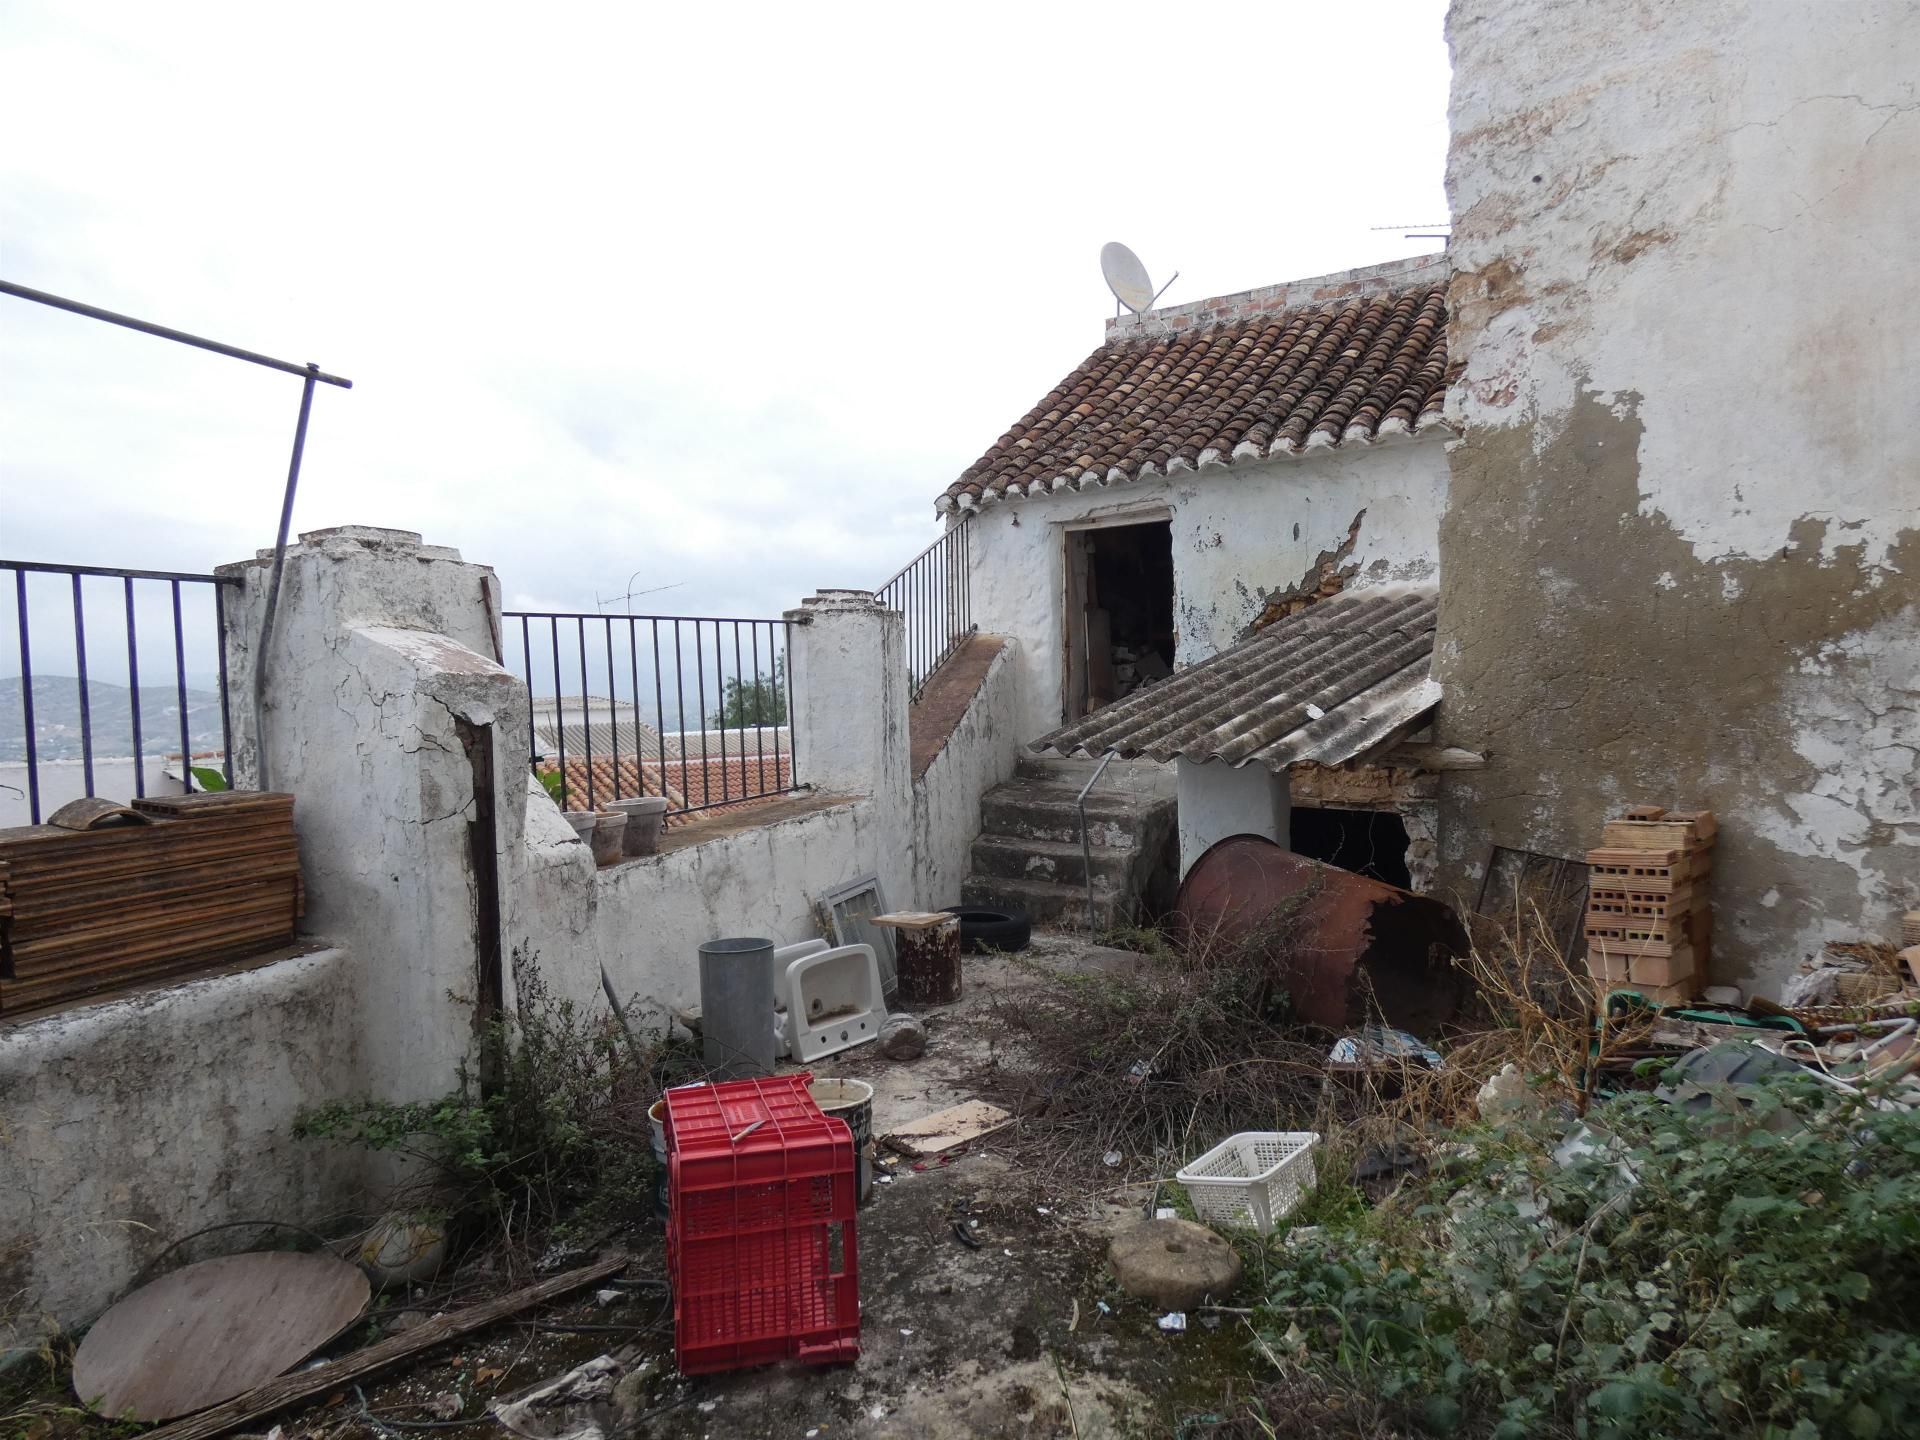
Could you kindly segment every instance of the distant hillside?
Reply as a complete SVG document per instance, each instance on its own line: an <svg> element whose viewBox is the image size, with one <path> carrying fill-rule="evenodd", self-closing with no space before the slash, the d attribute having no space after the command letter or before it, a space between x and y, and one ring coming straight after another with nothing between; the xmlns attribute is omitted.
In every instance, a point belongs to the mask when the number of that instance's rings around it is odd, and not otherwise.
<svg viewBox="0 0 1920 1440"><path fill-rule="evenodd" d="M33 681L36 756L45 760L78 759L82 756L79 691L76 677L35 674ZM132 691L124 686L91 680L88 688L93 750L97 757L132 756ZM156 683L140 685L142 752L149 757L180 752L178 697L170 675ZM0 762L26 760L27 752L20 676L0 677ZM221 749L223 742L218 693L190 687L186 694L189 744L195 752Z"/></svg>

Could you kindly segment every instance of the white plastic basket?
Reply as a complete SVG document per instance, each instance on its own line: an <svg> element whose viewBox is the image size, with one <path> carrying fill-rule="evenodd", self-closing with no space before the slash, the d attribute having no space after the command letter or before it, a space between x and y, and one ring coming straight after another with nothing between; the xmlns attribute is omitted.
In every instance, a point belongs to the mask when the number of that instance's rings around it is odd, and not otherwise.
<svg viewBox="0 0 1920 1440"><path fill-rule="evenodd" d="M1233 1135L1176 1173L1176 1180L1185 1188L1200 1222L1214 1225L1251 1227L1263 1235L1270 1233L1276 1221L1289 1213L1315 1184L1313 1149L1321 1140L1317 1132L1244 1132Z"/></svg>

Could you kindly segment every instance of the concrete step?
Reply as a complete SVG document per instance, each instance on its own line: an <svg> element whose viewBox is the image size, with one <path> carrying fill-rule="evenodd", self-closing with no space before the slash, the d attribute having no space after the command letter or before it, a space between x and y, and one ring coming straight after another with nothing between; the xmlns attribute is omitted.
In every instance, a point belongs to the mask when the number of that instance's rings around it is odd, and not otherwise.
<svg viewBox="0 0 1920 1440"><path fill-rule="evenodd" d="M983 878L1028 879L1080 886L1085 884L1086 866L1079 842L1053 842L984 833L975 840L971 852L971 872ZM1128 882L1136 854L1129 848L1102 847L1089 849L1096 885L1117 890Z"/></svg>
<svg viewBox="0 0 1920 1440"><path fill-rule="evenodd" d="M961 895L963 904L1024 911L1036 925L1074 926L1101 929L1112 926L1124 915L1124 902L1096 887L1092 916L1089 920L1085 887L1034 880L1014 879L974 874L963 880Z"/></svg>
<svg viewBox="0 0 1920 1440"><path fill-rule="evenodd" d="M982 797L982 830L987 833L1057 843L1078 842L1081 833L1077 802L1078 788L1018 778L996 787ZM1086 799L1088 838L1092 845L1123 848L1131 845L1142 834L1142 803L1130 796L1094 793Z"/></svg>
<svg viewBox="0 0 1920 1440"><path fill-rule="evenodd" d="M1093 793L1126 793L1134 795L1171 798L1174 794L1175 774L1172 766L1143 760L1130 761L1114 760L1101 775ZM1077 792L1098 769L1099 762L1078 758L1061 757L1050 753L1041 755L1027 753L1018 758L1015 774L1020 778L1050 783L1071 785Z"/></svg>

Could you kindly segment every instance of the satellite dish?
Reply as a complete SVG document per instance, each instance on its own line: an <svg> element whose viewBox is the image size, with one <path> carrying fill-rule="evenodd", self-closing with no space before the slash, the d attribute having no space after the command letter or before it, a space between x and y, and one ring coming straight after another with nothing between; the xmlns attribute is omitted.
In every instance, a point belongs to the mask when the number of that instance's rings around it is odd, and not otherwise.
<svg viewBox="0 0 1920 1440"><path fill-rule="evenodd" d="M1108 242L1101 249L1101 268L1107 284L1119 303L1136 314L1141 314L1151 309L1159 298L1178 276L1178 271L1159 291L1155 290L1144 265L1129 247L1119 242Z"/></svg>
<svg viewBox="0 0 1920 1440"><path fill-rule="evenodd" d="M1119 242L1108 242L1101 249L1101 268L1108 287L1119 302L1137 314L1151 307L1155 291L1144 265L1129 247Z"/></svg>

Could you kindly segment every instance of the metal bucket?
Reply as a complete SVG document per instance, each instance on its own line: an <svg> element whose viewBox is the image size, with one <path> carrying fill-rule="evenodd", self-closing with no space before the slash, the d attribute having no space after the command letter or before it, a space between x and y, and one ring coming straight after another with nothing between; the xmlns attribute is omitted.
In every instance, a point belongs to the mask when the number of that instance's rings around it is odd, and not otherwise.
<svg viewBox="0 0 1920 1440"><path fill-rule="evenodd" d="M775 1063L773 941L762 938L720 938L699 946L699 978L704 1062L713 1080L758 1078L772 1074Z"/></svg>
<svg viewBox="0 0 1920 1440"><path fill-rule="evenodd" d="M855 1147L858 1203L866 1204L873 1189L872 1085L857 1080L827 1077L816 1079L809 1084L809 1093L824 1114L844 1120L851 1130Z"/></svg>

